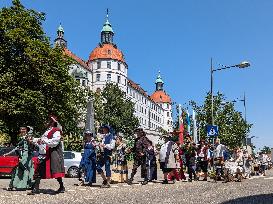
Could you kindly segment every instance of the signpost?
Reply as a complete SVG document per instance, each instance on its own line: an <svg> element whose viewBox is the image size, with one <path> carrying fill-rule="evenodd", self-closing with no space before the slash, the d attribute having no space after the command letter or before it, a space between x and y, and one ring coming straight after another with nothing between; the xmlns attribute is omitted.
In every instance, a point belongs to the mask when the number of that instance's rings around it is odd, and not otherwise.
<svg viewBox="0 0 273 204"><path fill-rule="evenodd" d="M218 132L218 126L212 125L207 125L207 135L210 137L215 137L219 135Z"/></svg>

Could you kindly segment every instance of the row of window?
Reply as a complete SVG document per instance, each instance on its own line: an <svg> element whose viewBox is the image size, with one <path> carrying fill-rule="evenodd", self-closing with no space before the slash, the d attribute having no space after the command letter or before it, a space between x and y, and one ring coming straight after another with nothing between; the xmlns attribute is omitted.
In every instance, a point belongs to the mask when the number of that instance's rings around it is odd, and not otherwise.
<svg viewBox="0 0 273 204"><path fill-rule="evenodd" d="M136 99L136 100L141 101L143 102L141 103L147 104L147 99L142 95L128 87L127 88L127 95L129 95ZM161 109L156 105L152 102L150 102L150 107L153 111L154 110L160 114L161 114ZM143 111L142 112L143 114Z"/></svg>
<svg viewBox="0 0 273 204"><path fill-rule="evenodd" d="M110 82L111 80L112 82L112 75L111 74L107 74L106 79L106 81ZM97 82L102 81L101 78L101 74L96 74L96 80ZM117 83L121 83L121 76L117 76ZM125 84L124 82L125 86L127 84L127 80L125 78Z"/></svg>
<svg viewBox="0 0 273 204"><path fill-rule="evenodd" d="M110 69L111 69L112 66L113 65L111 64L115 62L107 61L107 68ZM120 72L121 68L121 63L119 62L117 62L117 68ZM100 69L101 67L101 61L98 61L97 64L97 69Z"/></svg>
<svg viewBox="0 0 273 204"><path fill-rule="evenodd" d="M161 127L161 126L155 124L151 122L150 121L150 125L148 125L149 122L145 119L144 119L141 117L139 117L139 120L140 124L145 125L143 126L147 126L147 124L150 128L155 129L157 129Z"/></svg>
<svg viewBox="0 0 273 204"><path fill-rule="evenodd" d="M149 113L146 108L144 108L141 106L136 104L136 108L135 106L136 111L138 111L142 113L143 114L147 115L148 117ZM156 114L152 112L150 112L150 117L156 121L160 123L161 123L161 118Z"/></svg>
<svg viewBox="0 0 273 204"><path fill-rule="evenodd" d="M161 123L161 118L155 114L151 113L150 117L159 123Z"/></svg>

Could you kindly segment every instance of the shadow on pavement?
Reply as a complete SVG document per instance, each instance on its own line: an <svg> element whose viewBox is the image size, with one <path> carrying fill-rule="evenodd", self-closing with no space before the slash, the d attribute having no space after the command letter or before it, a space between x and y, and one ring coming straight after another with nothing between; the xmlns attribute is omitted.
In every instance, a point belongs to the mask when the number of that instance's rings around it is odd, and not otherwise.
<svg viewBox="0 0 273 204"><path fill-rule="evenodd" d="M223 204L272 204L273 202L273 193L269 194L263 194L250 196L238 198L231 200L220 203Z"/></svg>
<svg viewBox="0 0 273 204"><path fill-rule="evenodd" d="M56 195L56 191L55 191L51 189L40 189L40 194L45 194L52 195Z"/></svg>

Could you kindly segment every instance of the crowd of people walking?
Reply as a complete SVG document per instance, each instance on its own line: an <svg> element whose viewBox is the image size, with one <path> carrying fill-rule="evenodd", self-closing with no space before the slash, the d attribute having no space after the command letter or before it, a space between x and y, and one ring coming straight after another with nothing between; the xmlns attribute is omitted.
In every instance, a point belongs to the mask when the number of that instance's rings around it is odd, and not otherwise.
<svg viewBox="0 0 273 204"><path fill-rule="evenodd" d="M178 137L168 134L163 136L163 144L155 146L154 142L148 139L144 130L140 128L135 130L135 135L134 142L132 147L127 146L122 136L112 134L110 126L104 125L100 129L97 135L87 130L84 134L83 153L79 168L79 183L74 185L85 185L92 186L96 182L96 174L100 175L103 181L101 185L102 188L110 188L111 184L120 183L125 183L132 185L138 169L141 171L142 185L145 185L158 179L158 166L161 169L163 176L162 184L174 183L176 181L186 181L190 182L202 180L206 182L209 178L218 181L228 182L234 180L241 181L254 175L265 175L266 170L272 165L271 160L266 154L260 153L258 156L252 155L245 149L237 148L230 150L217 138L214 144L211 144L205 140L201 140L198 144L194 143L189 135L184 138L183 145L178 141ZM19 165L14 169L11 181L7 190L23 190L31 189L30 195L40 193L40 180L54 178L59 182L59 188L55 193L64 193L65 189L62 178L65 176L63 149L61 141L62 129L55 117L51 115L47 131L39 138L34 138L29 127L22 127L20 130L21 139L16 148L5 156L17 151L19 158ZM133 164L129 175L127 158L129 154L133 154ZM38 147L38 161L33 163L33 150ZM35 172L33 166L36 165Z"/></svg>

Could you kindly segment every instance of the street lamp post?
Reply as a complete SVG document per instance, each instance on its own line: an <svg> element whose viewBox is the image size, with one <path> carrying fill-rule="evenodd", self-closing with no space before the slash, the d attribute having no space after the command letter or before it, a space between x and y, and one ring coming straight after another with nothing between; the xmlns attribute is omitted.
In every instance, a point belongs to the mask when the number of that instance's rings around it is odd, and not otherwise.
<svg viewBox="0 0 273 204"><path fill-rule="evenodd" d="M235 102L239 101L243 102L244 110L244 120L247 126L247 115L246 100L246 96L244 92L244 96L243 99L238 99L238 98L235 100L231 102ZM247 147L247 132L245 132L245 144Z"/></svg>
<svg viewBox="0 0 273 204"><path fill-rule="evenodd" d="M214 107L213 90L213 74L214 72L226 69L235 68L246 68L250 66L250 63L246 61L244 61L239 64L234 65L230 66L223 66L219 68L215 69L213 67L213 62L211 57L211 65L210 69L211 75L211 87L210 91L211 97L211 122L213 126L214 124L214 113L213 109Z"/></svg>

